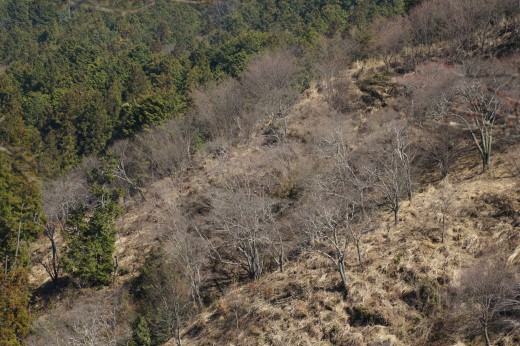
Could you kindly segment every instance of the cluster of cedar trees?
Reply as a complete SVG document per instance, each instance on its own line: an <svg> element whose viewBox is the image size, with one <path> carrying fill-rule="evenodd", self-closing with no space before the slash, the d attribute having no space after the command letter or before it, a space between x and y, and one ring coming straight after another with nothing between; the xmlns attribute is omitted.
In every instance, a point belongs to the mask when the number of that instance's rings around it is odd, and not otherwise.
<svg viewBox="0 0 520 346"><path fill-rule="evenodd" d="M473 51L476 45L482 53L500 50L494 46L507 32L517 30L515 1L491 2L493 11L470 12L478 7L464 7L462 2L452 1L453 11L447 11L447 1L427 1L405 14L417 1L366 1L355 6L350 1L218 2L203 10L176 3L160 2L148 11L128 16L111 15L85 8L63 8L50 1L8 1L0 6L5 31L1 31L2 58L9 68L1 74L0 191L3 202L0 221L2 275L0 283L2 334L13 345L28 333L27 251L30 241L43 232L50 244L48 256L39 259L57 286L64 270L79 287L110 283L117 262L112 258L116 233L114 223L121 188L140 194L149 181L175 174L204 145L216 155L226 155L227 146L250 137L260 126L272 143L283 143L287 137L287 113L309 77L297 64L315 64L318 36L343 34L342 44L355 59L377 52L384 55L388 68L395 64L397 55L405 56L413 66L429 54L433 44L444 41L457 43L451 53ZM137 344L149 344L176 335L179 343L182 319L204 304L202 269L210 262L240 268L252 279L259 279L272 262L283 271L292 237L279 225L289 205L302 194L295 182L284 183L274 194L256 181L238 177L222 182L213 199L195 203L202 214L209 210L217 216L218 237L195 225L188 228L180 215L173 215L166 254L150 260L152 264L144 272L136 296L151 305L143 304L143 317L135 323ZM362 265L362 236L371 230L372 211L381 200L391 207L397 224L401 198L411 199L415 183L413 162L419 154L412 150L415 128L389 114L375 122L386 129L373 138L376 153L355 153L340 134L317 146L320 156L330 167L330 174L314 179L309 197L319 208L301 212L308 217L299 218L310 248L328 258L337 269L344 289L348 290L347 258L351 245L357 249L357 261ZM417 101L406 112L428 116L417 120L423 127L434 126L430 119L449 117L468 129L480 153L484 169L488 168L495 127L510 113L514 96L507 93L515 82L504 74L486 72L485 63L473 62L462 68L464 77L447 72L423 74L439 86L433 107L425 104L425 91L413 83L406 85ZM31 172L48 176L77 166L83 157L103 153L103 159L86 162L85 177L77 181L66 178L46 185L42 212L39 189ZM445 177L456 157L455 137L432 138L426 145ZM323 89L327 99L341 111L352 110L348 82L339 78ZM283 44L295 46L296 58L290 53L270 53L246 66L256 52ZM365 87L365 104L381 97L375 87L380 81ZM194 86L213 81L223 81L214 89L194 91ZM334 73L346 65L322 64L321 72ZM57 235L61 230L67 247L58 244ZM467 21L453 20L453 13L462 13ZM403 16L371 21L377 15ZM341 60L331 44L326 52ZM197 109L182 117L193 102ZM453 85L452 92L439 92L447 85ZM356 159L360 156L372 158L364 163ZM434 16L416 21L414 16ZM478 25L467 26L483 16ZM134 135L132 141L118 139Z"/></svg>

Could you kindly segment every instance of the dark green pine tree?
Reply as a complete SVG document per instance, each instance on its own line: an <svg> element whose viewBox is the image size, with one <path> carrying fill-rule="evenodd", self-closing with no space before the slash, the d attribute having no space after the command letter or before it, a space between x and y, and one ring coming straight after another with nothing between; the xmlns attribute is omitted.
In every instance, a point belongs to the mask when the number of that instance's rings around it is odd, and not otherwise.
<svg viewBox="0 0 520 346"><path fill-rule="evenodd" d="M28 154L31 143L35 141L30 130L23 125L20 102L20 96L15 90L11 79L5 75L0 75L0 346L9 345L21 345L24 337L29 333L30 325L30 317L28 309L29 295L28 283L29 249L30 242L36 239L42 230L41 225L44 221L41 216L40 196L38 186L33 180L33 176L31 158Z"/></svg>
<svg viewBox="0 0 520 346"><path fill-rule="evenodd" d="M0 346L9 345L21 345L24 337L29 333L30 321L28 308L29 292L27 283L29 258L28 243L36 238L41 231L39 224L41 222L38 190L36 184L28 182L23 175L17 172L13 172L11 159L4 153L0 151Z"/></svg>
<svg viewBox="0 0 520 346"><path fill-rule="evenodd" d="M114 270L114 263L113 254L115 249L116 231L114 220L119 211L119 208L113 194L104 188L99 188L98 202L90 218L87 218L87 213L84 207L78 208L73 214L69 223L71 226L67 236L68 240L68 244L64 260L64 270L70 274L76 283L80 286L108 285L110 283L112 274Z"/></svg>
<svg viewBox="0 0 520 346"><path fill-rule="evenodd" d="M151 337L148 323L145 317L140 316L137 320L133 329L133 339L131 345L134 346L151 346Z"/></svg>

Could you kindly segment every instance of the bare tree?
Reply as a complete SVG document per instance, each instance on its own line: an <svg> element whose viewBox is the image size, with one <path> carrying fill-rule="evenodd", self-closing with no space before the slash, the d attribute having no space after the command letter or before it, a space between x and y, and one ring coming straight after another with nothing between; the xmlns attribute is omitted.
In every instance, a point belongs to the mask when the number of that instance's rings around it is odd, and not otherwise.
<svg viewBox="0 0 520 346"><path fill-rule="evenodd" d="M411 144L411 136L407 127L404 123L400 123L395 120L384 124L386 128L380 136L371 144L372 148L370 152L372 163L370 170L374 184L381 195L388 203L394 215L394 223L397 225L399 221L399 212L401 204L401 199L406 196L411 201L413 194L414 182L412 168L412 161L414 157Z"/></svg>
<svg viewBox="0 0 520 346"><path fill-rule="evenodd" d="M371 232L375 229L372 218L369 215L360 213L353 208L350 212L350 214L347 220L346 226L351 240L355 246L359 265L363 266L363 258L362 241L365 235Z"/></svg>
<svg viewBox="0 0 520 346"><path fill-rule="evenodd" d="M169 260L174 261L177 265L178 269L186 279L190 287L190 294L193 301L199 308L203 306L201 295L201 287L205 280L204 273L204 267L207 263L209 249L207 247L205 242L201 242L199 237L189 233L189 222L176 212L176 207L172 206L164 221L167 231L165 235L166 240L164 244L164 250Z"/></svg>
<svg viewBox="0 0 520 346"><path fill-rule="evenodd" d="M32 346L45 346L49 345L64 346L81 346L102 345L113 346L126 343L131 334L125 319L125 304L122 297L117 294L97 291L86 293L80 300L75 297L63 298L65 302L35 318L32 325L32 333L23 343Z"/></svg>
<svg viewBox="0 0 520 346"><path fill-rule="evenodd" d="M238 81L231 79L221 83L217 86L214 86L205 91L201 90L195 90L192 95L196 109L196 116L202 127L201 132L206 133L213 139L219 138L223 138L227 140L235 139L239 135L241 126L240 121L245 106L244 101L243 92Z"/></svg>
<svg viewBox="0 0 520 346"><path fill-rule="evenodd" d="M377 33L376 36L375 48L377 52L383 56L383 60L387 69L389 69L397 56L403 49L407 40L407 28L409 24L406 18L393 18L379 17L373 22L373 26Z"/></svg>
<svg viewBox="0 0 520 346"><path fill-rule="evenodd" d="M180 119L172 119L162 124L149 129L136 136L135 152L128 159L133 166L130 180L135 184L141 179L140 175L148 174L153 179L168 177L172 177L181 170L190 158L190 147L194 134L191 127L191 124ZM121 154L122 148L117 149L120 153L115 157L118 157L118 166L121 166L121 161L128 157ZM121 175L120 169L116 169L114 173ZM128 173L129 164L124 167L126 169L125 173ZM122 178L124 181L124 173Z"/></svg>
<svg viewBox="0 0 520 346"><path fill-rule="evenodd" d="M331 166L330 174L325 177L321 177L316 184L321 193L329 198L338 199L337 203L342 205L342 209L345 214L344 227L348 235L350 241L355 245L360 266L362 263L362 238L373 229L370 215L374 205L373 189L374 185L370 170L362 160L363 154L354 152L347 143L344 136L340 134L336 134L332 141L326 143L326 147L320 150L330 162Z"/></svg>
<svg viewBox="0 0 520 346"><path fill-rule="evenodd" d="M260 187L245 179L237 177L225 186L222 190L218 191L214 199L215 213L219 227L215 235L221 238L217 241L211 240L210 244L213 255L222 263L238 266L246 271L250 279L259 279L263 274L266 249L270 244L268 231L273 221L273 214L272 209L273 201L264 194ZM232 254L228 253L231 248Z"/></svg>
<svg viewBox="0 0 520 346"><path fill-rule="evenodd" d="M293 105L297 98L299 93L296 87L296 79L299 68L296 63L294 56L289 51L281 51L279 52L269 52L255 58L248 66L241 80L241 85L245 93L247 100L246 112L241 116L242 129L247 135L255 124L267 121L266 126L276 126L278 121L282 121L283 131L283 135L286 136L287 122L287 117L290 109Z"/></svg>
<svg viewBox="0 0 520 346"><path fill-rule="evenodd" d="M144 191L142 187L142 179L139 164L134 156L136 154L131 152L135 150L131 145L130 140L122 140L113 144L109 149L109 154L108 152L110 174L125 185L130 191L131 193L136 190L144 201L145 198Z"/></svg>
<svg viewBox="0 0 520 346"><path fill-rule="evenodd" d="M412 43L416 45L425 45L429 50L433 43L440 39L442 34L442 29L446 21L443 10L445 5L442 0L434 0L432 1L424 1L413 8L409 15L410 26Z"/></svg>
<svg viewBox="0 0 520 346"><path fill-rule="evenodd" d="M335 109L341 112L345 112L355 110L359 105L359 95L356 93L357 89L351 77L346 72L352 63L352 58L347 54L353 49L345 39L336 37L323 42L323 51L321 60L317 66L320 78L318 90L324 97L327 102Z"/></svg>
<svg viewBox="0 0 520 346"><path fill-rule="evenodd" d="M280 271L283 273L286 259L286 244L285 233L281 225L272 224L268 229L268 233L266 237L268 244L267 250L270 254L273 260L277 265Z"/></svg>
<svg viewBox="0 0 520 346"><path fill-rule="evenodd" d="M404 173L406 170L403 166L402 162L395 153L389 153L388 156L380 156L376 159L377 165L373 172L376 181L375 185L389 204L394 216L394 222L396 226L399 221L400 200L407 194L407 182Z"/></svg>
<svg viewBox="0 0 520 346"><path fill-rule="evenodd" d="M329 260L337 271L346 294L348 293L349 285L347 270L347 259L351 256L352 246L354 247L358 263L362 265L362 237L372 230L372 224L369 216L373 201L373 188L370 171L363 165L353 160L352 151L342 134L337 134L334 138L322 142L317 149L320 155L328 164L326 172L316 177L313 183L313 192L302 214L306 215L302 229L310 241L311 249ZM358 161L361 161L361 154Z"/></svg>
<svg viewBox="0 0 520 346"><path fill-rule="evenodd" d="M460 150L458 147L458 138L456 129L448 125L436 124L435 125L424 127L424 139L426 146L426 156L438 166L442 180L445 179L452 170L453 166L460 154Z"/></svg>
<svg viewBox="0 0 520 346"><path fill-rule="evenodd" d="M520 152L516 151L517 152L512 152L508 154L508 160L510 164L511 168L511 172L513 176L518 177L520 177Z"/></svg>
<svg viewBox="0 0 520 346"><path fill-rule="evenodd" d="M362 237L373 229L371 220L361 211L360 206L350 202L340 197L333 197L318 188L318 194L310 201L311 205L308 211L303 212L307 215L302 230L304 231L311 242L311 251L316 252L329 260L337 271L340 277L345 294L348 294L349 286L349 281L347 271L347 260L351 256L351 245L354 245L357 260L359 265L363 265L361 245Z"/></svg>
<svg viewBox="0 0 520 346"><path fill-rule="evenodd" d="M456 66L452 68L434 68L440 72L433 74L423 82L431 80L442 88L435 88L436 95L426 92L424 96L430 95L431 103L424 111L427 120L442 120L457 128L462 128L469 132L480 155L484 172L489 168L493 142L498 129L507 127L508 121L512 127L515 116L515 92L518 88L518 79L507 64L502 64L495 60L493 66L488 62L478 60L466 61L463 66ZM419 86L416 81L417 95L422 95L421 89L428 90L428 84Z"/></svg>
<svg viewBox="0 0 520 346"><path fill-rule="evenodd" d="M520 293L514 270L510 268L501 260L489 260L481 262L463 272L460 281L460 286L455 289L455 299L456 315L460 320L460 330L470 337L480 334L484 337L487 346L491 346L491 332L503 332L520 327Z"/></svg>
<svg viewBox="0 0 520 346"><path fill-rule="evenodd" d="M493 46L507 22L518 13L519 6L516 0L432 0L424 1L412 9L409 16L413 44L425 45L430 50L434 42L445 40L455 44L455 51L462 53L471 50L475 45L483 54L488 45Z"/></svg>
<svg viewBox="0 0 520 346"><path fill-rule="evenodd" d="M366 161L362 161L363 153L354 151L347 141L344 135L340 133L336 133L332 139L323 141L318 148L319 155L328 160L331 166L331 170L326 179L321 179L317 181L317 186L327 194L339 197L358 207L363 213L367 212L371 208L372 196L370 194L373 185Z"/></svg>
<svg viewBox="0 0 520 346"><path fill-rule="evenodd" d="M461 107L456 107L451 114L462 122L470 132L475 144L479 151L482 161L482 166L484 172L489 168L492 147L494 136L494 127L499 115L499 111L502 106L495 92L489 93L481 83L468 81L460 83L457 89L456 94L461 102Z"/></svg>
<svg viewBox="0 0 520 346"><path fill-rule="evenodd" d="M298 94L296 79L299 69L293 55L285 50L280 52L269 52L258 56L250 62L240 81L233 79L227 80L206 90L195 90L192 95L196 106L196 116L199 120L203 133L207 133L213 139L223 138L232 141L242 138L249 138L260 122L265 126L279 127L278 121L283 121L281 125L286 129L288 112L297 98Z"/></svg>
<svg viewBox="0 0 520 346"><path fill-rule="evenodd" d="M340 276L342 285L345 293L348 294L349 284L347 273L347 268L346 259L348 255L349 236L345 226L348 215L344 210L328 203L324 205L325 201L318 197L314 211L314 213L310 214L307 220L307 226L305 230L314 240L312 250L329 259L336 269Z"/></svg>
<svg viewBox="0 0 520 346"><path fill-rule="evenodd" d="M495 139L495 131L498 125L504 121L512 110L509 103L505 102L504 97L505 89L514 87L516 81L514 77L502 72L499 68L495 68L490 76L488 71L489 65L476 61L471 61L466 63L466 76L455 85L453 97L446 95L443 102L449 105L449 115L460 122L470 133L474 143L479 152L482 162L483 172L489 168L493 143Z"/></svg>
<svg viewBox="0 0 520 346"><path fill-rule="evenodd" d="M402 111L410 115L419 125L423 125L432 118L437 119L443 116L442 112L444 104L439 101L443 99L443 93L450 89L457 80L459 72L457 68L443 63L435 62L429 62L417 66L413 74L408 74L398 78L398 83L405 87L406 94L405 98L401 101L399 106Z"/></svg>
<svg viewBox="0 0 520 346"><path fill-rule="evenodd" d="M407 195L410 202L412 201L414 185L415 185L414 178L412 171L412 162L415 157L415 152L412 150L413 146L412 135L410 129L406 124L402 123L394 123L392 127L391 126L393 132L395 145L395 151L397 155L401 162L406 183Z"/></svg>
<svg viewBox="0 0 520 346"><path fill-rule="evenodd" d="M55 285L57 285L61 270L61 260L59 252L59 247L57 243L57 235L59 231L65 229L67 221L70 212L74 208L86 198L88 193L86 188L80 180L76 180L71 176L49 183L43 187L43 211L47 218L47 221L44 226L44 236L50 241L50 254L41 259L40 262L48 274Z"/></svg>
<svg viewBox="0 0 520 346"><path fill-rule="evenodd" d="M190 290L178 277L173 271L164 271L161 281L154 284L155 300L161 312L159 315L160 323L168 329L162 332L166 335L174 335L177 346L182 346L181 328L185 318L189 315L191 304L189 300Z"/></svg>
<svg viewBox="0 0 520 346"><path fill-rule="evenodd" d="M179 263L177 257L163 251L159 251L150 257L148 265L141 274L139 283L136 289L136 293L140 298L153 312L147 316L153 326L154 338L157 342L164 342L173 337L174 341L178 346L182 345L182 339L181 330L185 321L191 314L195 312L196 303L193 302L191 288L185 277L179 269Z"/></svg>
<svg viewBox="0 0 520 346"><path fill-rule="evenodd" d="M495 44L509 18L514 17L514 13L518 11L518 3L514 0L463 0L447 1L443 1L445 17L447 18L447 25L444 29L445 33L452 32L449 38L454 38L458 45L458 49L471 50L475 45L480 51L480 53L485 53L488 44L492 52Z"/></svg>
<svg viewBox="0 0 520 346"><path fill-rule="evenodd" d="M454 210L454 202L456 194L456 190L448 180L443 180L437 190L435 206L439 212L439 216L437 220L440 224L441 228L441 242L444 243L446 233L449 222Z"/></svg>

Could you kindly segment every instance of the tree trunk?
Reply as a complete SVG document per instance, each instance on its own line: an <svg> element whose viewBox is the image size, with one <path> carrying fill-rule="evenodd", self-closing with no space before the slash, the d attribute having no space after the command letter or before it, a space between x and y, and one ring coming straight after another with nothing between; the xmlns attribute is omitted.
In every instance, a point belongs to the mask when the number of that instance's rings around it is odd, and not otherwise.
<svg viewBox="0 0 520 346"><path fill-rule="evenodd" d="M198 307L202 307L203 305L202 299L200 295L200 290L198 282L199 282L196 277L193 273L187 276L190 282L192 299Z"/></svg>
<svg viewBox="0 0 520 346"><path fill-rule="evenodd" d="M346 273L345 264L343 259L339 259L337 263L339 274L340 272L340 275L345 294L346 296L348 293L348 283Z"/></svg>
<svg viewBox="0 0 520 346"><path fill-rule="evenodd" d="M441 243L444 243L445 231L446 217L445 213L443 213L442 218L442 228L441 239Z"/></svg>
<svg viewBox="0 0 520 346"><path fill-rule="evenodd" d="M355 242L358 258L359 264L362 266L361 252L360 247L360 242L361 241L357 240Z"/></svg>
<svg viewBox="0 0 520 346"><path fill-rule="evenodd" d="M176 312L176 340L177 346L182 346L181 332L180 319L179 312Z"/></svg>
<svg viewBox="0 0 520 346"><path fill-rule="evenodd" d="M407 187L408 191L407 192L407 196L410 203L412 202L413 196L413 186L411 172L411 166L409 162L407 157L406 164L406 171Z"/></svg>
<svg viewBox="0 0 520 346"><path fill-rule="evenodd" d="M486 339L486 346L491 346L491 344L488 332L488 327L486 324L484 327L485 341Z"/></svg>
<svg viewBox="0 0 520 346"><path fill-rule="evenodd" d="M395 207L393 210L394 214L394 224L397 225L398 225L399 219L399 207Z"/></svg>
<svg viewBox="0 0 520 346"><path fill-rule="evenodd" d="M56 287L58 286L59 273L60 269L60 265L57 252L57 247L54 238L51 238L52 256L52 267L53 275L51 275L51 278L53 282Z"/></svg>
<svg viewBox="0 0 520 346"><path fill-rule="evenodd" d="M482 154L482 160L483 168L483 172L485 172L489 169L490 157L489 152L485 152L483 153Z"/></svg>

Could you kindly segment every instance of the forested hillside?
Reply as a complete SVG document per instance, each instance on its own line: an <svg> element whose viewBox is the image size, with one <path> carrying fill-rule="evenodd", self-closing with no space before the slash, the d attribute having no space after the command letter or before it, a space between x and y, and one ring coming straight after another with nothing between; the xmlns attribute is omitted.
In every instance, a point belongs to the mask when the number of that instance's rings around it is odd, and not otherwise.
<svg viewBox="0 0 520 346"><path fill-rule="evenodd" d="M520 108L520 4L515 0L429 0L231 1L5 0L0 3L0 315L0 345L119 345L200 344L279 345L298 344L377 345L475 343L512 345L520 340L519 216Z"/></svg>

